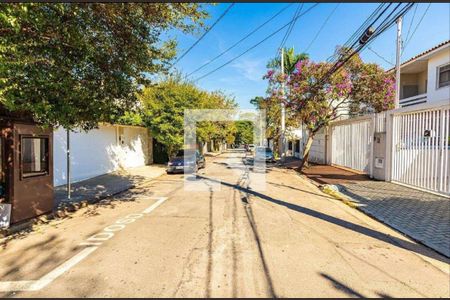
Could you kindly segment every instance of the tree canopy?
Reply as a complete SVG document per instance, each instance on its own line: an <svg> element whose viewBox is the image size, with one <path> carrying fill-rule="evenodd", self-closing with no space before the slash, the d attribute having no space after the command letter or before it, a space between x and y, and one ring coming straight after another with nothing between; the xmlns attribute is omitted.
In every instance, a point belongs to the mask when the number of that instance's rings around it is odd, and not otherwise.
<svg viewBox="0 0 450 300"><path fill-rule="evenodd" d="M181 75L169 76L157 84L145 87L139 97L142 104L142 118L144 125L150 129L154 138L159 142L165 145L170 156L183 147L184 141L184 113L185 109L232 109L236 107L235 100L221 92L209 92L201 90L192 83L182 80ZM197 140L200 142L209 142L213 140L226 140L228 135L232 135L235 129L226 122L216 122L204 121L197 124Z"/></svg>
<svg viewBox="0 0 450 300"><path fill-rule="evenodd" d="M237 131L236 129L236 134L235 143L239 145L242 144L251 144L254 142L253 123L250 121L236 121L235 124Z"/></svg>
<svg viewBox="0 0 450 300"><path fill-rule="evenodd" d="M284 75L270 70L266 76L269 80L269 98L275 99L279 103L284 101L290 109L306 128L308 133L308 140L304 152L303 163L307 161L311 144L316 132L329 125L331 121L339 119L346 115L353 115L370 112L378 112L392 108L394 99L394 81L391 74L387 74L382 68L375 64L365 64L357 54L331 76L327 76L333 64L325 62L314 62L308 59L297 61L295 71L288 75ZM286 87L283 91L283 83Z"/></svg>
<svg viewBox="0 0 450 300"><path fill-rule="evenodd" d="M172 29L190 33L203 24L203 19L208 16L200 3L119 3L113 4L91 3L36 3L8 4L2 3L0 7L0 104L10 111L29 111L37 121L45 125L62 126L69 128L77 126L86 129L94 128L98 122L108 122L135 108L137 102L136 95L141 85L148 84L150 75L167 71L171 61L176 55L176 41L172 38L162 38L164 33Z"/></svg>
<svg viewBox="0 0 450 300"><path fill-rule="evenodd" d="M278 144L281 133L281 102L280 98L281 94L277 94L280 90L280 86L278 81L272 79L275 74L280 74L281 70L281 61L280 57L276 57L267 62L268 73L262 78L266 79L270 78L266 97L258 96L250 100L250 103L254 105L259 109L264 109L266 112L266 137L272 139L274 143L275 154L278 154ZM308 54L304 53L295 53L293 46L292 48L285 48L283 57L285 74L289 75L295 72L295 66L300 61L308 59ZM296 115L296 111L292 110L287 107L285 120L286 124L286 128L293 127L298 127L300 123L299 119Z"/></svg>

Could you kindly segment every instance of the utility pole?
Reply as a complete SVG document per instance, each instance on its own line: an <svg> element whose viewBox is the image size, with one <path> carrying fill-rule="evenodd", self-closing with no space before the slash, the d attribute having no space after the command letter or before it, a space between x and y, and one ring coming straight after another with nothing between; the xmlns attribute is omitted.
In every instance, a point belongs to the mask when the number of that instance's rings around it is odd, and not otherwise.
<svg viewBox="0 0 450 300"><path fill-rule="evenodd" d="M396 77L395 81L396 85L395 104L395 108L399 108L400 92L400 67L402 40L401 41L402 20L402 16L400 16L397 21L397 35L396 56Z"/></svg>
<svg viewBox="0 0 450 300"><path fill-rule="evenodd" d="M281 130L280 147L279 145L280 151L280 155L281 161L285 161L285 105L283 101L281 103ZM281 48L281 72L283 76L284 74L284 50L285 49ZM281 87L282 89L282 96L284 100L284 90L285 86L284 85L284 80Z"/></svg>
<svg viewBox="0 0 450 300"><path fill-rule="evenodd" d="M67 190L67 199L69 199L70 201L71 195L71 185L70 166L70 130L67 129L66 132L66 137L67 163L67 186L66 184Z"/></svg>

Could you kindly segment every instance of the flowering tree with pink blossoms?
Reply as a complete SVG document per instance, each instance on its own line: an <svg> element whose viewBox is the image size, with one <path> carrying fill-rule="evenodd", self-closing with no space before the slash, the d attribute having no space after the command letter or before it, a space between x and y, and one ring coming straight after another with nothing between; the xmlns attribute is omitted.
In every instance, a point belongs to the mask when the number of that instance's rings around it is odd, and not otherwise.
<svg viewBox="0 0 450 300"><path fill-rule="evenodd" d="M293 72L289 75L283 75L269 70L265 77L269 80L268 96L279 101L285 102L287 108L291 111L307 130L308 138L303 153L303 158L299 170L301 170L308 160L310 149L316 134L322 129L328 126L330 122L341 118L345 115L355 115L386 110L393 108L394 96L394 81L391 74L387 74L382 68L375 64L366 64L356 55L330 76L326 76L333 64L325 62L317 63L307 59L298 61Z"/></svg>

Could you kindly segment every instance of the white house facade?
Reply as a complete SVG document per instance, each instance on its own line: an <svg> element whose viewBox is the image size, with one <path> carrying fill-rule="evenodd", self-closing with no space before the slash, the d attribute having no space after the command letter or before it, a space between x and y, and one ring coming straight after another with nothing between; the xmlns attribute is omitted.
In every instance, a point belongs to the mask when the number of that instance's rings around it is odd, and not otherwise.
<svg viewBox="0 0 450 300"><path fill-rule="evenodd" d="M449 98L450 92L450 41L446 41L410 59L402 64L400 69L401 73L400 80L400 107L405 107L425 103L435 103ZM395 71L392 69L387 72Z"/></svg>
<svg viewBox="0 0 450 300"><path fill-rule="evenodd" d="M143 166L152 162L152 140L148 130L143 127L134 126L112 125L106 124L87 132L83 131L70 132L70 168L71 182L76 182L118 170L120 169ZM53 150L54 162L54 186L62 185L67 183L67 134L66 130L62 128L58 128L53 134L54 144Z"/></svg>

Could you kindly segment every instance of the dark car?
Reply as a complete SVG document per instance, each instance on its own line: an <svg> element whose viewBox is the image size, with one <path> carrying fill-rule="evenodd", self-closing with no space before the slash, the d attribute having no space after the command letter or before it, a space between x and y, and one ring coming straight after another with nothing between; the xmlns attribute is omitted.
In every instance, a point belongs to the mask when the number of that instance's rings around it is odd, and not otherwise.
<svg viewBox="0 0 450 300"><path fill-rule="evenodd" d="M256 147L255 151L254 160L257 161L275 162L274 156L272 151L271 148L267 147Z"/></svg>
<svg viewBox="0 0 450 300"><path fill-rule="evenodd" d="M204 155L203 157L198 150L194 151L189 151L181 150L176 153L176 155L168 161L166 172L170 173L196 172L199 169L206 167Z"/></svg>

